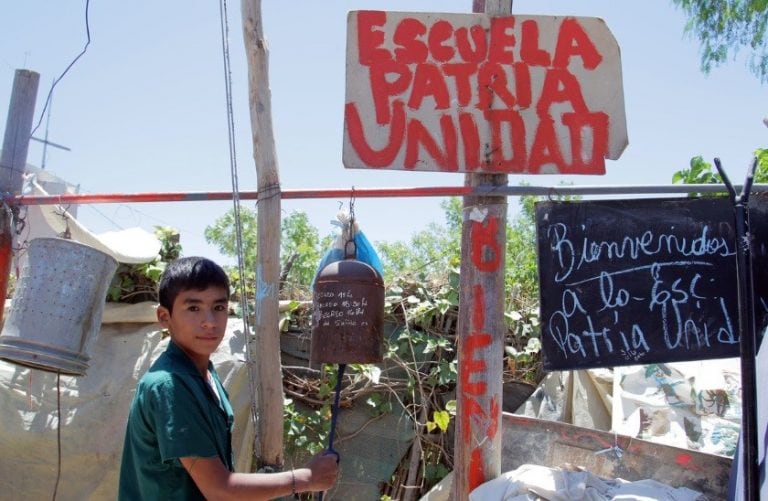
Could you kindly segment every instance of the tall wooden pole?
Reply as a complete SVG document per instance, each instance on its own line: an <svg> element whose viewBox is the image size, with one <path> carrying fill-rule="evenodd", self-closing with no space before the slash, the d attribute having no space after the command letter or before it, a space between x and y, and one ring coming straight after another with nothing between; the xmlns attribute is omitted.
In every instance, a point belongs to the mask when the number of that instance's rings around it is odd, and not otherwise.
<svg viewBox="0 0 768 501"><path fill-rule="evenodd" d="M39 74L30 70L18 69L15 74L4 137L2 153L0 157L0 189L4 200L21 193L27 157L39 80ZM12 215L16 208L5 204L0 210L0 319L3 315L13 254Z"/></svg>
<svg viewBox="0 0 768 501"><path fill-rule="evenodd" d="M253 377L253 371L249 372L254 388L258 388L257 416L256 467L260 469L283 468L283 395L279 337L279 298L278 293L281 207L279 177L271 114L271 95L269 87L268 52L263 32L260 0L242 0L242 14L244 37L249 74L249 97L253 146L258 182L257 220L258 230L255 311L255 338L248 341L253 348L249 352L255 355L257 377Z"/></svg>
<svg viewBox="0 0 768 501"><path fill-rule="evenodd" d="M498 477L501 472L501 423L503 359L505 329L504 312L504 293L507 205L506 195L494 196L467 196L464 200L461 252L460 312L458 326L458 370L456 431L454 449L454 477L451 500L465 501L473 489L485 481ZM473 0L473 11L494 15L511 14L512 1L491 1ZM488 184L503 187L509 182L506 174L468 174L465 179L465 185Z"/></svg>

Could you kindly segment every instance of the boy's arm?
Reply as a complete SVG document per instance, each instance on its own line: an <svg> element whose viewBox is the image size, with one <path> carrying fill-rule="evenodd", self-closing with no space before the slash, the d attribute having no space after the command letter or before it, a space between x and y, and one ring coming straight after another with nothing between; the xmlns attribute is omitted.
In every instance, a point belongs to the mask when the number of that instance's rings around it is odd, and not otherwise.
<svg viewBox="0 0 768 501"><path fill-rule="evenodd" d="M219 458L186 457L179 459L206 499L213 500L267 500L289 495L294 492L325 491L333 485L338 474L337 456L318 454L311 459L305 467L273 474L255 473L234 473L229 471Z"/></svg>

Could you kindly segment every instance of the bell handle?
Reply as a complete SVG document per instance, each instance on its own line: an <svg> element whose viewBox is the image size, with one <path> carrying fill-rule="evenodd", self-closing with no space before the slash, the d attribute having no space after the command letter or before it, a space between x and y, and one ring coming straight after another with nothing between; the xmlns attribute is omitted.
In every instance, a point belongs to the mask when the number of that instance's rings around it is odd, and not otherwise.
<svg viewBox="0 0 768 501"><path fill-rule="evenodd" d="M344 259L356 259L356 244L352 238L345 243L344 254Z"/></svg>

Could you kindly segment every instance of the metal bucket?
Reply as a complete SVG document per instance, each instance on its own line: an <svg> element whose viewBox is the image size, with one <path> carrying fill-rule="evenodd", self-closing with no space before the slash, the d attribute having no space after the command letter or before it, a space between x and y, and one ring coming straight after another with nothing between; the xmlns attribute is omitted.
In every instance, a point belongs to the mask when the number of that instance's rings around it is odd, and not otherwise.
<svg viewBox="0 0 768 501"><path fill-rule="evenodd" d="M11 307L0 334L0 358L15 363L47 371L79 376L84 375L88 367L88 354L100 328L107 290L118 264L113 257L91 247L69 240L57 238L39 238L31 241L27 251L27 259L22 269L14 294Z"/></svg>

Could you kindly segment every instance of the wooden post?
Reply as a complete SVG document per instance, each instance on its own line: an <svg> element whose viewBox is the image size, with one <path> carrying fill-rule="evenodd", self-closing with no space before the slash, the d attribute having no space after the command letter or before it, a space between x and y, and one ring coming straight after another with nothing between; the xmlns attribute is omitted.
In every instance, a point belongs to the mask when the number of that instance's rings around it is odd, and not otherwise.
<svg viewBox="0 0 768 501"><path fill-rule="evenodd" d="M249 370L249 376L258 390L256 444L254 450L257 469L281 469L283 462L283 395L279 335L279 298L278 294L281 206L279 176L271 116L271 97L269 84L267 44L263 32L260 0L243 0L242 13L244 37L249 74L249 94L253 147L258 181L257 220L258 228L255 313L255 338L248 341L256 360L256 371Z"/></svg>
<svg viewBox="0 0 768 501"><path fill-rule="evenodd" d="M454 449L454 476L451 499L459 501L468 499L469 493L480 484L501 474L501 421L504 338L506 330L504 318L504 291L507 213L507 197L503 196L467 196L464 200L461 253L460 313L458 324L458 370L456 431ZM473 11L491 14L511 14L512 1L491 1L473 0ZM467 174L464 183L469 186L488 184L503 187L509 182L506 174Z"/></svg>
<svg viewBox="0 0 768 501"><path fill-rule="evenodd" d="M0 190L4 199L20 194L22 188L35 105L39 81L39 74L29 70L16 70L5 130L2 153L0 157ZM0 319L3 314L13 253L12 212L15 208L6 206L0 208Z"/></svg>

